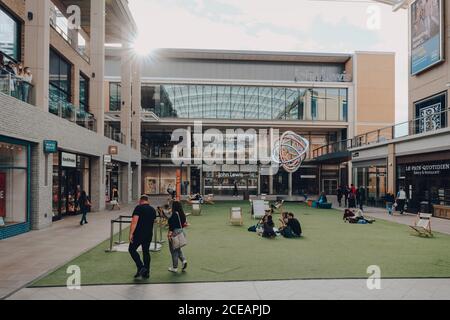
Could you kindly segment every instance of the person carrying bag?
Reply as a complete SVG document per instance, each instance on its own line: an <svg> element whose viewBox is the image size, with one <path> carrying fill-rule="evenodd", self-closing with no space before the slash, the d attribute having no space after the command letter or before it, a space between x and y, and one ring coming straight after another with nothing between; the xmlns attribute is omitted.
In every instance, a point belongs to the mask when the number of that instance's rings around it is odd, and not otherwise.
<svg viewBox="0 0 450 320"><path fill-rule="evenodd" d="M182 263L182 271L185 272L187 267L187 261L181 249L188 244L186 236L183 228L183 224L181 220L180 215L178 211L176 211L177 205L175 200L172 204L172 208L171 212L167 215L165 214L168 220L169 230L168 239L169 237L169 247L172 258L172 266L168 270L169 272L176 273L178 272L178 266L180 260Z"/></svg>

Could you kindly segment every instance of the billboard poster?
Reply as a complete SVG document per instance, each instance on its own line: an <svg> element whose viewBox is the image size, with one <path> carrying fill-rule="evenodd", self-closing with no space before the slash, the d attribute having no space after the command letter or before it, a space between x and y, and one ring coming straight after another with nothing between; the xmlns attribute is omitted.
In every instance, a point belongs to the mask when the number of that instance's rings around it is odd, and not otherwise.
<svg viewBox="0 0 450 320"><path fill-rule="evenodd" d="M6 216L6 173L2 172L0 172L0 217L5 218Z"/></svg>
<svg viewBox="0 0 450 320"><path fill-rule="evenodd" d="M411 74L414 75L419 73L444 60L443 51L443 23L442 18L443 14L443 4L442 0L416 0L411 5L411 18L410 16L411 24Z"/></svg>

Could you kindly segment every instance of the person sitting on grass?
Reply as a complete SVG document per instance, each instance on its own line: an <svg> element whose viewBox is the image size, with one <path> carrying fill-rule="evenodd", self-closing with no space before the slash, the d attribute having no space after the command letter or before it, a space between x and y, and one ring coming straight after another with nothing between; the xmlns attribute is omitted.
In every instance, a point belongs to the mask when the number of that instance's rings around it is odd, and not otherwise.
<svg viewBox="0 0 450 320"><path fill-rule="evenodd" d="M323 192L322 192L319 198L318 202L319 204L323 204L328 203L328 201L325 193Z"/></svg>
<svg viewBox="0 0 450 320"><path fill-rule="evenodd" d="M193 204L193 202L197 202L201 204L203 204L203 199L202 194L201 196L198 192L197 194L193 195L188 198L188 204Z"/></svg>
<svg viewBox="0 0 450 320"><path fill-rule="evenodd" d="M284 212L281 214L281 218L279 219L280 225L279 229L282 230L287 226L288 220L288 212Z"/></svg>
<svg viewBox="0 0 450 320"><path fill-rule="evenodd" d="M262 237L267 238L274 239L276 236L276 234L274 230L274 224L273 219L271 215L267 215L265 218L265 221L263 225L263 230Z"/></svg>
<svg viewBox="0 0 450 320"><path fill-rule="evenodd" d="M362 210L358 209L347 209L344 214L344 218L345 222L353 223L354 224L358 223L363 224L371 224L376 221L375 220L364 217ZM353 216L350 215L353 214Z"/></svg>
<svg viewBox="0 0 450 320"><path fill-rule="evenodd" d="M302 230L300 222L296 219L293 213L289 213L288 216L288 220L286 226L282 231L281 229L281 234L286 238L298 238L302 236Z"/></svg>

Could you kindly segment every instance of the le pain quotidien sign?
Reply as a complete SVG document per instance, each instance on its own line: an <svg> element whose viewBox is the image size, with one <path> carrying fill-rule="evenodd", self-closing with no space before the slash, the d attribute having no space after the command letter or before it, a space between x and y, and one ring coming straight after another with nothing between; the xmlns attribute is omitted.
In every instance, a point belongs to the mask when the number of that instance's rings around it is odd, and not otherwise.
<svg viewBox="0 0 450 320"><path fill-rule="evenodd" d="M446 162L448 163L430 164L431 163L426 164L412 165L407 165L405 169L406 173L411 173L415 175L440 175L444 173L450 173L450 162Z"/></svg>

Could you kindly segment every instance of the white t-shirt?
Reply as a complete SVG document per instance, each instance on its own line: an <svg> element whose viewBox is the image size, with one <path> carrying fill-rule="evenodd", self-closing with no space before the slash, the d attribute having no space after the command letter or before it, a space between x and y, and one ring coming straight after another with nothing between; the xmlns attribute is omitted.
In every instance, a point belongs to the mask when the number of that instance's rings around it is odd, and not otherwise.
<svg viewBox="0 0 450 320"><path fill-rule="evenodd" d="M398 193L397 198L400 200L406 200L406 192L404 190L400 190Z"/></svg>

